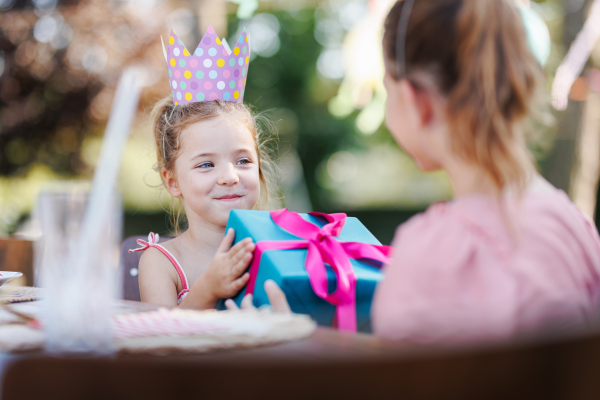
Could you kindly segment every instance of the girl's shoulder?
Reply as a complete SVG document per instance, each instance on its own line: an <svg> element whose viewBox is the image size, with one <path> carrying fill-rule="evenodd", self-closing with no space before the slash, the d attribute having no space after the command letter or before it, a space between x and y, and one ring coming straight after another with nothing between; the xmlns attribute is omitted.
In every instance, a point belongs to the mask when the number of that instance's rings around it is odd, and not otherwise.
<svg viewBox="0 0 600 400"><path fill-rule="evenodd" d="M167 271L173 270L173 266L169 259L158 249L154 247L150 247L144 251L140 258L139 265L140 270L145 269L150 269L154 270L158 269L162 270Z"/></svg>
<svg viewBox="0 0 600 400"><path fill-rule="evenodd" d="M427 259L434 263L437 255L446 258L468 250L478 239L473 227L452 202L439 202L433 204L425 211L414 216L397 228L392 245L396 254L402 253L404 257L415 258L413 262L423 262L422 254L428 254Z"/></svg>
<svg viewBox="0 0 600 400"><path fill-rule="evenodd" d="M483 246L489 246L500 249L510 246L512 241L511 232L507 230L506 219L499 205L485 196L474 195L468 197L434 203L425 211L416 215L397 228L393 247L401 246L405 249L412 249L411 252L428 252L431 248L435 249L437 254L441 254L445 257L456 253L458 249L468 250Z"/></svg>
<svg viewBox="0 0 600 400"><path fill-rule="evenodd" d="M555 242L567 238L596 248L600 243L600 238L594 223L582 213L563 191L550 186L528 192L519 200L509 199L502 203L483 195L474 195L445 202L434 203L424 212L415 216L397 228L394 244L412 248L447 247L473 247L486 246L496 248L502 251L508 251L520 240L539 243Z"/></svg>
<svg viewBox="0 0 600 400"><path fill-rule="evenodd" d="M138 247L133 249L129 249L129 253L138 252L143 252L142 257L149 258L157 257L161 254L171 262L175 261L176 262L174 254L178 254L177 243L179 238L161 238L158 233L150 232L148 236L147 240L141 239L136 240ZM150 253L150 256L146 255Z"/></svg>
<svg viewBox="0 0 600 400"><path fill-rule="evenodd" d="M464 219L460 210L452 201L441 201L430 205L425 211L414 216L404 223L399 226L396 231L396 236L402 235L403 236L436 236L439 234L445 234L458 228L464 228Z"/></svg>
<svg viewBox="0 0 600 400"><path fill-rule="evenodd" d="M158 249L154 247L150 247L143 252L138 265L138 276L141 298L143 302L166 305L171 303L162 303L162 300L157 301L155 297L151 293L160 292L170 293L171 291L178 292L181 286L178 273L168 258Z"/></svg>
<svg viewBox="0 0 600 400"><path fill-rule="evenodd" d="M173 239L159 244L160 239L159 235L151 232L148 237L148 240L138 240L139 248L128 250L134 252L138 251L142 252L139 263L140 274L149 273L153 275L159 274L164 276L168 276L176 282L178 277L177 268L181 267L172 252L173 250Z"/></svg>
<svg viewBox="0 0 600 400"><path fill-rule="evenodd" d="M143 252L138 265L138 277L141 299L144 302L170 307L175 306L179 303L183 290L188 289L187 280L183 271L174 257L162 244L158 244L158 238L152 241L150 237L147 242L142 240L138 241L141 247L134 250Z"/></svg>

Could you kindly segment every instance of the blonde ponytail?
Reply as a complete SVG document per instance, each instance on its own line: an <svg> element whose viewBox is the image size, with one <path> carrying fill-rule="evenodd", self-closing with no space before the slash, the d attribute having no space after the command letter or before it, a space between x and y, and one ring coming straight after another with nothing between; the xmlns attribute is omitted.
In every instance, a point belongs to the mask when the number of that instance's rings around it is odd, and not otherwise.
<svg viewBox="0 0 600 400"><path fill-rule="evenodd" d="M526 34L517 9L506 0L464 0L456 25L458 79L448 97L448 113L455 139L455 151L484 168L499 188L510 185L520 192L526 186L533 164L524 141L522 121L530 111L530 103L535 94L541 69L526 44Z"/></svg>

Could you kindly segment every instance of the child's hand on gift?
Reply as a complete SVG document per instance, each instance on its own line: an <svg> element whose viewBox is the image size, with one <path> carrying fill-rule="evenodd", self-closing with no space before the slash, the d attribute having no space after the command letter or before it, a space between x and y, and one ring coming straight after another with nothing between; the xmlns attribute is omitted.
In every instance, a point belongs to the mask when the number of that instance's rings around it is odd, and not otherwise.
<svg viewBox="0 0 600 400"><path fill-rule="evenodd" d="M285 294L277 284L272 280L266 280L264 286L266 292L273 312L280 313L291 313L291 310ZM256 309L253 305L253 298L252 294L248 294L243 299L241 305L241 309ZM228 310L235 310L239 309L232 299L225 300L225 305Z"/></svg>
<svg viewBox="0 0 600 400"><path fill-rule="evenodd" d="M232 297L246 285L249 279L249 273L244 273L248 266L252 258L255 245L251 238L247 238L232 246L235 234L233 229L229 229L222 241L211 263L202 277L198 281L203 286L202 291L207 298L215 305L220 299Z"/></svg>

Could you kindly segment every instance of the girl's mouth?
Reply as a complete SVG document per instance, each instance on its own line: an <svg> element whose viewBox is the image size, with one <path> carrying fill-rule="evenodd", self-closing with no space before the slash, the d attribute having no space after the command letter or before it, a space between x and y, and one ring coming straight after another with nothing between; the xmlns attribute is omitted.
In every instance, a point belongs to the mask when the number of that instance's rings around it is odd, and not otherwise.
<svg viewBox="0 0 600 400"><path fill-rule="evenodd" d="M243 196L241 195L233 194L231 195L227 195L216 198L216 200L229 202L234 201L241 198Z"/></svg>

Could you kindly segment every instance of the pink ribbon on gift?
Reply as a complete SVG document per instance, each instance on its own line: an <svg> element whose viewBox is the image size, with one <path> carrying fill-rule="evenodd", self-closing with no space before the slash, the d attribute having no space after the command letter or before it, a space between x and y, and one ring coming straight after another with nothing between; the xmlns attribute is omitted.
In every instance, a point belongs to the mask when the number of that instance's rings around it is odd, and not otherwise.
<svg viewBox="0 0 600 400"><path fill-rule="evenodd" d="M272 241L261 241L257 243L250 269L250 277L246 290L246 294L253 294L263 251L271 250L307 249L305 265L313 291L319 297L336 306L336 316L339 330L357 331L356 310L356 277L349 259L370 259L386 263L390 262L388 257L392 247L383 245L373 245L356 242L340 242L334 238L340 235L346 219L346 213L327 214L313 212L308 214L323 217L329 222L321 228L316 225L305 220L298 214L284 209L269 212L275 224L304 240ZM337 282L337 289L332 293L328 293L327 273L325 262L331 266L336 276Z"/></svg>

